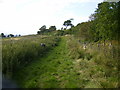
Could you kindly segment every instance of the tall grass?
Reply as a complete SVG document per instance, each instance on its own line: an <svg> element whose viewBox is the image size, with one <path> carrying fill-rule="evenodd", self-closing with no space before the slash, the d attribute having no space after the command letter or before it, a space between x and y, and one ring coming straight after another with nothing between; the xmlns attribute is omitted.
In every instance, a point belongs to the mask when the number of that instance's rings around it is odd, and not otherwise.
<svg viewBox="0 0 120 90"><path fill-rule="evenodd" d="M57 87L70 88L117 88L119 83L118 78L119 73L118 68L119 53L118 44L113 44L110 48L107 44L103 46L103 42L93 42L86 43L86 49L82 48L85 46L84 42L78 40L72 36L63 36L61 37L61 41L59 42L60 39L56 37L44 36L45 37L39 36L29 36L27 37L23 37L19 38L19 40L12 39L12 40L8 39L4 39L3 42L3 71L5 75L12 76L12 73L26 65L27 66L23 68L25 69L20 69L16 75L14 73L15 79L16 80L17 80L21 87L37 87L53 88ZM58 43L59 41L58 47L57 47L52 50L51 44L54 43ZM40 46L40 43L46 43L47 47L44 48ZM35 62L33 62L35 60L39 60ZM30 74L27 77L26 74ZM98 43L100 43L99 47ZM51 50L50 52L48 51Z"/></svg>
<svg viewBox="0 0 120 90"><path fill-rule="evenodd" d="M96 42L90 43L92 42L86 43L86 49L83 48L84 44L82 41L80 41L73 37L70 37L68 43L68 47L69 51L68 55L72 58L76 68L76 72L77 70L80 76L81 81L83 81L81 85L85 88L115 88L119 87L119 72L118 67L119 62L118 61L120 57L119 58L120 49L118 43L113 43L112 46L109 46L109 43L107 43L104 45L103 46L103 42L99 42L95 43ZM100 44L98 47L98 43Z"/></svg>
<svg viewBox="0 0 120 90"><path fill-rule="evenodd" d="M39 56L39 58L43 56L52 48L52 44L55 43L56 43L60 40L56 37L47 36L43 36L37 35L39 36L31 36L25 37L15 38L3 39L2 48L2 71L5 76L9 78L13 76L11 75L17 70L18 70L24 66L32 61L36 60ZM42 47L41 48L40 43L45 43L46 45L46 47Z"/></svg>

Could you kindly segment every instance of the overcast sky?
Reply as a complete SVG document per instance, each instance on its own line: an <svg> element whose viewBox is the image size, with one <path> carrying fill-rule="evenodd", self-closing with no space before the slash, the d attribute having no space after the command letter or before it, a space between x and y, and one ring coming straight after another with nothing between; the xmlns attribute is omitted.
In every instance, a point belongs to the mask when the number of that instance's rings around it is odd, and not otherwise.
<svg viewBox="0 0 120 90"><path fill-rule="evenodd" d="M47 27L48 28L53 25L55 25L59 30L62 26L64 21L71 18L74 18L73 24L76 25L81 22L87 21L88 20L90 15L94 12L97 7L97 4L103 1L104 0L0 0L0 33L11 34L9 33L16 34L20 34L24 35L31 34L36 34L39 29L42 25L46 25Z"/></svg>

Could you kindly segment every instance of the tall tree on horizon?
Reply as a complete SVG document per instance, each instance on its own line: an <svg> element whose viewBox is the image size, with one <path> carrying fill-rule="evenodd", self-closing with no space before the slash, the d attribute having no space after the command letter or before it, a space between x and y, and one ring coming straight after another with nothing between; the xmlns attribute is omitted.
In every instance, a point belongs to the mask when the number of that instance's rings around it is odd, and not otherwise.
<svg viewBox="0 0 120 90"><path fill-rule="evenodd" d="M63 25L66 27L65 29L67 29L68 26L72 26L71 27L73 26L72 21L73 19L71 17L71 19L64 21Z"/></svg>

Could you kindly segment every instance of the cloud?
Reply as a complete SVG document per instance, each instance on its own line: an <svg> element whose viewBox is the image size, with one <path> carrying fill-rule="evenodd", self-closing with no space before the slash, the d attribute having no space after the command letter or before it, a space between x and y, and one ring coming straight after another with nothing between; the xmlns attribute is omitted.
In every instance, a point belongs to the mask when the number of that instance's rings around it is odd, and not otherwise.
<svg viewBox="0 0 120 90"><path fill-rule="evenodd" d="M65 20L70 18L74 18L75 19L73 23L76 24L79 22L84 21L86 21L88 18L89 17L85 15L80 16L75 13L71 10L69 10L65 7L70 7L74 4L82 4L82 5L86 3L93 2L100 2L103 0L2 0L0 4L0 13L1 11L0 18L0 32L10 33L14 33L19 34L19 33L24 34L36 33L39 28L43 25L46 25L48 27L51 25L55 25L59 28L63 26L62 25L64 21Z"/></svg>

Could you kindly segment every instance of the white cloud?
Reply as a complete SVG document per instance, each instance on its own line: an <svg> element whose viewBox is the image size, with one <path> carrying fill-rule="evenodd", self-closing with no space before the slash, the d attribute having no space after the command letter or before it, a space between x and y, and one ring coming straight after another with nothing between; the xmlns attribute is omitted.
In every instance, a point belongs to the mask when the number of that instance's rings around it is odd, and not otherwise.
<svg viewBox="0 0 120 90"><path fill-rule="evenodd" d="M1 14L0 15L0 32L10 33L14 33L19 34L19 33L24 34L36 33L39 28L43 25L47 25L48 28L51 25L55 25L59 28L63 26L62 25L64 21L65 20L70 18L74 18L74 24L76 24L81 21L86 21L88 18L88 16L83 16L81 17L77 15L71 11L64 10L67 8L65 7L70 7L70 5L77 3L77 4L80 3L97 2L100 2L104 0L2 0L0 4L0 10Z"/></svg>

